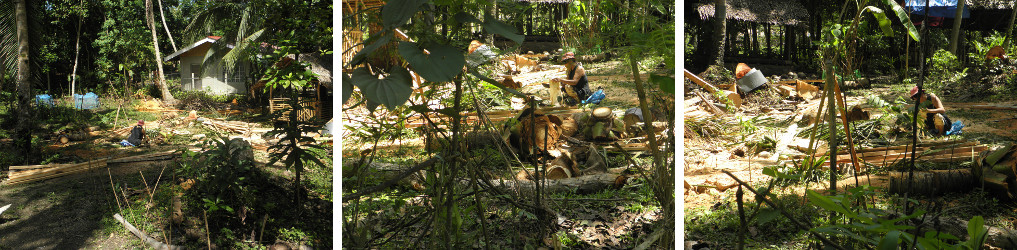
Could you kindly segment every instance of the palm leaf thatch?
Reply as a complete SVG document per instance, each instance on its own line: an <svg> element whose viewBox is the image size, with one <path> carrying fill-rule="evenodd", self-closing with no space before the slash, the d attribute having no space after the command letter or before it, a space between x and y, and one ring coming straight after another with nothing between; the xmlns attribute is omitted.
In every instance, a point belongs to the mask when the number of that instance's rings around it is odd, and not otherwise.
<svg viewBox="0 0 1017 250"><path fill-rule="evenodd" d="M750 22L767 23L778 25L797 26L807 26L810 15L807 10L799 1L793 0L726 0L726 11L727 19ZM715 14L714 4L712 2L701 4L696 8L702 20L707 20L713 18Z"/></svg>
<svg viewBox="0 0 1017 250"><path fill-rule="evenodd" d="M15 22L15 1L0 1L0 79L2 79L4 74L10 74L15 75L19 73L17 68L18 50L18 41L17 26ZM29 43L30 52L29 57L31 68L30 79L32 83L40 83L42 79L38 57L39 48L42 44L41 39L42 23L40 22L41 11L36 0L26 0L27 6L27 11Z"/></svg>
<svg viewBox="0 0 1017 250"><path fill-rule="evenodd" d="M220 2L216 6L199 13L185 29L185 37L191 41L196 41L204 38L206 34L210 34L216 30L227 30L225 34L211 46L202 63L203 70L208 71L220 65L228 74L234 72L241 62L249 59L256 53L264 37L265 30L261 19L252 17L255 13L255 5L238 3L224 3ZM234 17L240 17L239 21Z"/></svg>

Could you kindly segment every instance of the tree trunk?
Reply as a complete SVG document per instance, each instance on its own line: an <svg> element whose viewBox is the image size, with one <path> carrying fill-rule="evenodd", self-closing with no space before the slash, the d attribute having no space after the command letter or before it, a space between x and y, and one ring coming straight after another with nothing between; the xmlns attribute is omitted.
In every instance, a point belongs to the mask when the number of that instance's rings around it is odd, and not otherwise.
<svg viewBox="0 0 1017 250"><path fill-rule="evenodd" d="M77 30L77 36L75 46L75 57L73 66L72 71L71 94L72 100L76 92L76 71L78 64L78 59L80 52L80 46L81 24L83 18L79 17L79 22ZM73 105L73 100L72 103Z"/></svg>
<svg viewBox="0 0 1017 250"><path fill-rule="evenodd" d="M773 48L772 50L771 43L771 33L770 24L766 24L765 27L765 42L767 50L767 53L765 54L769 55L772 54Z"/></svg>
<svg viewBox="0 0 1017 250"><path fill-rule="evenodd" d="M158 4L160 12L160 17L164 28L171 43L173 49L176 51L178 50L172 35L169 30L165 20L165 16L162 5L162 0L158 0Z"/></svg>
<svg viewBox="0 0 1017 250"><path fill-rule="evenodd" d="M959 39L960 29L963 17L962 15L965 5L965 1L957 1L952 33L950 42L949 51L956 56L960 57L957 52Z"/></svg>
<svg viewBox="0 0 1017 250"><path fill-rule="evenodd" d="M163 62L159 48L159 43L155 26L154 15L151 0L146 0L146 17L152 36L155 63L157 68L157 85L161 91L163 102L167 105L176 105L176 100L169 91L166 85L165 77L163 69Z"/></svg>
<svg viewBox="0 0 1017 250"><path fill-rule="evenodd" d="M714 50L709 61L712 65L724 66L724 56L727 30L726 29L726 0L714 0L715 12L714 20L713 24L714 30L713 36Z"/></svg>
<svg viewBox="0 0 1017 250"><path fill-rule="evenodd" d="M493 1L492 0L491 5L489 5L486 11L493 18L497 19L497 13L496 15L497 5L497 1ZM493 46L494 44L494 37L493 33L487 33L485 36L485 43L490 45Z"/></svg>
<svg viewBox="0 0 1017 250"><path fill-rule="evenodd" d="M1015 20L1017 20L1017 3L1011 5L1011 7L1013 10L1011 14L1010 25L1009 23L1008 29L1006 35L1006 41L1003 43L1009 45L1012 39Z"/></svg>
<svg viewBox="0 0 1017 250"><path fill-rule="evenodd" d="M758 40L758 25L753 23L749 25L751 25L751 36L752 40L753 52L754 55L759 55L761 50L760 49L760 44Z"/></svg>
<svg viewBox="0 0 1017 250"><path fill-rule="evenodd" d="M32 91L30 77L29 48L29 36L26 0L17 0L15 10L16 20L15 20L18 39L18 53L16 79L17 81L18 103L17 115L18 119L15 130L15 146L22 157L22 161L27 163L31 154L31 141L32 115L33 113L31 103Z"/></svg>

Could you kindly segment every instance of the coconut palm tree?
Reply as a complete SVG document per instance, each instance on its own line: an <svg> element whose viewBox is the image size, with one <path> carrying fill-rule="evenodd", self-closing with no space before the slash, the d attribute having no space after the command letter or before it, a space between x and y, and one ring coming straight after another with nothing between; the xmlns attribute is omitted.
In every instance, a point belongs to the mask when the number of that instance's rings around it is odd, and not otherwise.
<svg viewBox="0 0 1017 250"><path fill-rule="evenodd" d="M221 38L212 44L203 62L203 70L210 70L220 64L228 72L234 72L239 63L250 58L263 41L265 31L263 18L253 18L265 14L257 12L258 5L253 1L242 1L240 2L212 2L208 9L198 13L184 31L185 39L192 41L200 40L206 35L224 32Z"/></svg>
<svg viewBox="0 0 1017 250"><path fill-rule="evenodd" d="M17 108L16 112L17 122L15 129L15 149L22 157L22 161L27 161L31 150L31 131L33 121L32 117L34 113L31 106L32 92L32 84L39 81L39 72L33 69L32 65L37 63L35 54L31 49L39 44L40 23L38 22L39 10L28 6L37 6L34 0L16 0L14 1L0 1L0 66L6 71L14 72L15 76L17 93Z"/></svg>
<svg viewBox="0 0 1017 250"><path fill-rule="evenodd" d="M157 79L158 80L157 85L160 90L162 96L163 102L169 105L176 105L176 100L171 93L170 93L166 84L164 70L163 72L162 57L159 48L159 44L154 17L152 2L151 0L145 0L146 14L146 22L151 32L152 36L154 56L158 74Z"/></svg>

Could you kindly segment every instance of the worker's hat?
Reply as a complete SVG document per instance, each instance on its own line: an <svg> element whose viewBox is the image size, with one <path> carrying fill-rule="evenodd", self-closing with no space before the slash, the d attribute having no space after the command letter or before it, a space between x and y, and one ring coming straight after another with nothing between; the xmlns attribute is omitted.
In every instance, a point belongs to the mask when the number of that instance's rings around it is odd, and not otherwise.
<svg viewBox="0 0 1017 250"><path fill-rule="evenodd" d="M572 52L567 52L561 59L562 62L566 61L570 59L574 59L575 58L575 54Z"/></svg>
<svg viewBox="0 0 1017 250"><path fill-rule="evenodd" d="M918 86L914 86L909 92L909 97L913 99L915 98L919 91Z"/></svg>

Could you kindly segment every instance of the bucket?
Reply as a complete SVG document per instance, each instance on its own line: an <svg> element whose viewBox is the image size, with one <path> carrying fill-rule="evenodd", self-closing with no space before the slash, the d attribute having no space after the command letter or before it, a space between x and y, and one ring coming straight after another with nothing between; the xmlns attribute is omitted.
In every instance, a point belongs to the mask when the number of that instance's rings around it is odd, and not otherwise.
<svg viewBox="0 0 1017 250"><path fill-rule="evenodd" d="M767 79L764 77L763 73L756 69L752 69L742 78L737 81L737 86L739 91L743 93L748 93L767 83Z"/></svg>

